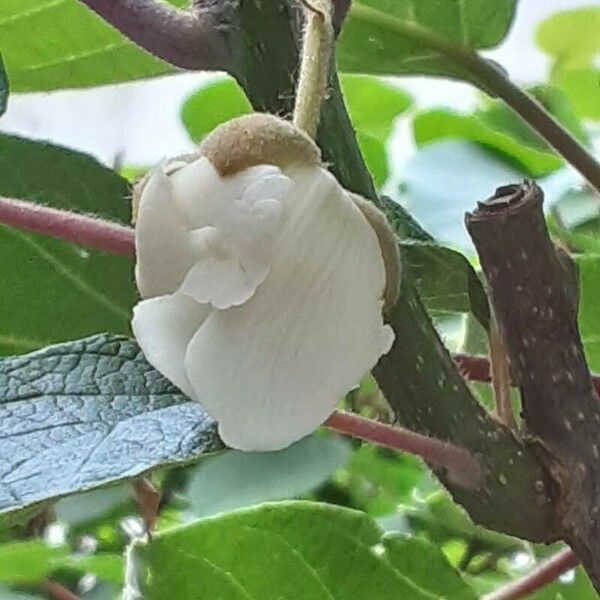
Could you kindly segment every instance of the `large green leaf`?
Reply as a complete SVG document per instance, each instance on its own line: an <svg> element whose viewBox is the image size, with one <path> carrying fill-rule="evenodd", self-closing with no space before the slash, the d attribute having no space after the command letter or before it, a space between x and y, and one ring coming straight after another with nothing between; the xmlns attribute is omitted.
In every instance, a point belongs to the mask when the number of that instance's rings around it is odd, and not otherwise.
<svg viewBox="0 0 600 600"><path fill-rule="evenodd" d="M410 107L411 99L408 95L396 87L374 77L363 75L346 75L341 77L341 86L345 102L364 158L368 168L377 186L381 186L386 180L388 176L388 161L386 149L386 145L396 118Z"/></svg>
<svg viewBox="0 0 600 600"><path fill-rule="evenodd" d="M130 312L136 297L131 260L6 227L0 225L0 280L2 284L0 295L0 354L12 354L39 348L51 343L102 332L128 333ZM87 155L60 147L7 135L0 135L0 195L33 201L59 208L94 214L126 224L129 220L128 184L125 180Z"/></svg>
<svg viewBox="0 0 600 600"><path fill-rule="evenodd" d="M158 534L151 542L136 542L129 568L136 569L142 596L148 600L170 597L186 600L196 598L287 600L355 600L362 597L371 600L441 599L447 596L423 590L411 580L411 574L399 560L389 560L385 548L381 546L382 534L373 521L363 513L336 506L305 502L282 502L204 519L189 525ZM431 566L430 575L435 580L440 563ZM425 559L428 554L415 546L415 552ZM442 566L447 577L448 564Z"/></svg>
<svg viewBox="0 0 600 600"><path fill-rule="evenodd" d="M190 461L221 446L213 422L196 403L191 402L149 365L134 342L120 337L102 335L51 347L22 357L4 358L0 363L0 512L14 511L36 503L130 478L160 465Z"/></svg>
<svg viewBox="0 0 600 600"><path fill-rule="evenodd" d="M188 481L187 491L194 513L200 517L258 504L262 502L295 498L308 493L327 481L334 471L347 463L351 455L351 448L347 440L332 436L314 434L282 450L274 452L250 452L230 451L202 461Z"/></svg>
<svg viewBox="0 0 600 600"><path fill-rule="evenodd" d="M459 574L453 569L438 547L431 544L422 539L396 535L392 535L385 538L383 542L389 559L393 566L401 572L410 574L411 580L435 597L451 598L453 600L476 600L475 594L461 578Z"/></svg>
<svg viewBox="0 0 600 600"><path fill-rule="evenodd" d="M12 90L20 92L86 87L156 76L173 71L172 67L141 50L77 0L4 0L0 4L0 39ZM168 0L173 4L181 6L186 4L185 0Z"/></svg>
<svg viewBox="0 0 600 600"><path fill-rule="evenodd" d="M421 0L355 0L341 34L338 50L340 68L345 71L378 74L430 74L470 79L470 75L457 63L450 59L448 49L482 49L494 47L502 41L510 26L515 10L516 0L465 0L459 1Z"/></svg>

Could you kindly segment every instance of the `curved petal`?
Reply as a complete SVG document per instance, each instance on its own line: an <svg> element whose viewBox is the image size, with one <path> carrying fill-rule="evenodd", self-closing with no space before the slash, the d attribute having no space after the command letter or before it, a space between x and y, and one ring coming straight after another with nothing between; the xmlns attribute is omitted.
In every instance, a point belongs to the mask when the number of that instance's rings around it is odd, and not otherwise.
<svg viewBox="0 0 600 600"><path fill-rule="evenodd" d="M185 274L193 264L193 254L188 230L182 217L172 199L170 181L159 165L152 173L144 187L141 198L136 223L136 234L135 238L137 259L135 272L137 285L142 297L146 298L173 293L180 286Z"/></svg>
<svg viewBox="0 0 600 600"><path fill-rule="evenodd" d="M306 167L289 172L296 185L290 209L277 234L273 248L274 257L269 275L250 300L242 306L212 313L190 342L185 359L185 368L197 399L218 420L221 437L228 445L247 451L280 449L308 434L324 421L344 395L359 384L360 380L392 345L393 333L383 322L381 313L385 279L385 267L376 234L362 214L331 175L319 167Z"/></svg>
<svg viewBox="0 0 600 600"><path fill-rule="evenodd" d="M256 200L281 197L291 185L287 177L283 176L277 167L269 165L256 166L231 176L221 177L208 158L203 156L185 167L174 172L170 176L176 201L190 224L190 230L208 226L217 226L220 230L229 219L235 202L243 199L252 205Z"/></svg>
<svg viewBox="0 0 600 600"><path fill-rule="evenodd" d="M197 251L196 262L185 277L179 292L195 299L198 303L209 303L219 309L226 309L232 306L243 304L253 295L256 289L266 278L268 271L268 265L255 260L250 256L239 256L227 245L227 241L221 232L213 227L205 227L192 232L194 245Z"/></svg>
<svg viewBox="0 0 600 600"><path fill-rule="evenodd" d="M184 369L184 359L187 347L194 334L211 312L211 308L197 303L188 297L178 294L162 296L142 301L135 306L132 324L133 332L148 362L187 395L194 398L194 393Z"/></svg>

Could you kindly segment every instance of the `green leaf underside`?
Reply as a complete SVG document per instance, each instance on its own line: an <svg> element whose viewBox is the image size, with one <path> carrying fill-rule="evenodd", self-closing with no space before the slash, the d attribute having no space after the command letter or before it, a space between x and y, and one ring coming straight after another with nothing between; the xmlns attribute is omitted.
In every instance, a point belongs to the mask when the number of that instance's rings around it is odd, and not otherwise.
<svg viewBox="0 0 600 600"><path fill-rule="evenodd" d="M221 447L213 422L197 404L188 400L146 362L135 342L116 336L100 335L86 339L50 347L26 356L1 359L0 365L0 512L14 511L36 503L131 478L150 469L163 465L190 461Z"/></svg>
<svg viewBox="0 0 600 600"><path fill-rule="evenodd" d="M143 597L149 600L169 597L221 598L251 600L306 600L355 600L362 597L371 600L440 599L446 597L420 587L410 580L410 573L402 571L402 565L389 560L382 545L382 534L373 521L363 513L340 507L308 502L282 502L208 518L158 535L148 544L138 543L133 550ZM435 567L445 570L444 578L451 577L452 568L441 561ZM471 598L464 586L462 598Z"/></svg>
<svg viewBox="0 0 600 600"><path fill-rule="evenodd" d="M0 320L0 355L26 352L52 343L85 336L98 332L128 333L131 309L136 299L132 260L4 226L0 226L0 279L2 286L0 297L0 315L11 315ZM83 213L92 213L111 220L128 223L130 212L128 199L129 187L125 180L89 156L61 147L8 135L0 135L0 195L30 201Z"/></svg>
<svg viewBox="0 0 600 600"><path fill-rule="evenodd" d="M77 0L3 0L0 4L0 36L7 71L10 77L12 90L16 92L44 91L57 89L87 87L157 76L173 72L173 68L140 49ZM172 4L184 6L186 0L171 0Z"/></svg>
<svg viewBox="0 0 600 600"><path fill-rule="evenodd" d="M495 2L484 0L441 1L430 0L356 0L353 4L341 34L338 49L338 60L342 71L391 75L398 74L429 74L470 79L470 75L459 65L451 61L444 51L444 47L483 49L496 46L506 35L514 15L516 0L499 0Z"/></svg>
<svg viewBox="0 0 600 600"><path fill-rule="evenodd" d="M198 516L205 516L259 504L266 501L282 500L301 496L324 484L337 469L344 467L352 455L352 450L348 440L335 436L315 433L282 450L274 452L244 452L233 450L205 459L195 469L187 484L186 492L189 497L192 511Z"/></svg>
<svg viewBox="0 0 600 600"><path fill-rule="evenodd" d="M564 163L561 159L550 151L539 150L526 144L505 132L491 126L477 115L462 115L449 110L436 109L419 114L413 122L415 140L419 146L423 146L441 139L463 139L475 142L490 149L497 151L516 162L532 176L537 177L547 174L559 168Z"/></svg>

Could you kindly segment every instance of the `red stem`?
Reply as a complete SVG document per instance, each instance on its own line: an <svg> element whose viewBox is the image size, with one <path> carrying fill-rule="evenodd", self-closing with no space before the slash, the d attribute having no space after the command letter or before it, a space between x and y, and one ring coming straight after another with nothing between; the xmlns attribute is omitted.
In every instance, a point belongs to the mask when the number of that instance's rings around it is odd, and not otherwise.
<svg viewBox="0 0 600 600"><path fill-rule="evenodd" d="M225 33L228 17L228 3L212 2L197 2L188 10L179 9L161 0L79 0L84 4L134 42L155 56L162 59L179 68L194 70L231 70L232 66L231 54Z"/></svg>
<svg viewBox="0 0 600 600"><path fill-rule="evenodd" d="M101 250L110 253L131 257L135 256L134 230L130 228L93 217L86 216L71 212L51 208L29 202L0 197L0 223L23 230L46 235L51 237Z"/></svg>
<svg viewBox="0 0 600 600"><path fill-rule="evenodd" d="M570 548L565 548L552 557L543 562L533 570L522 578L510 583L496 591L484 596L481 600L518 600L524 598L558 578L562 574L578 565L578 560L576 556Z"/></svg>
<svg viewBox="0 0 600 600"><path fill-rule="evenodd" d="M481 475L479 464L466 449L444 441L426 436L400 427L387 425L346 411L335 411L324 424L330 429L336 432L374 443L384 447L409 453L419 456L431 464L446 469L446 476L456 484L472 489L479 483Z"/></svg>

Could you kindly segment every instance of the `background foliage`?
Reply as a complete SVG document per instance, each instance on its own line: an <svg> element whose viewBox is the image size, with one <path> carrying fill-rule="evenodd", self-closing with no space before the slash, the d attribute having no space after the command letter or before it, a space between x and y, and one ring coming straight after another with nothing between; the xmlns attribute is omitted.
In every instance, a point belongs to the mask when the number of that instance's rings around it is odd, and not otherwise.
<svg viewBox="0 0 600 600"><path fill-rule="evenodd" d="M156 539L133 545L135 574L146 597L259 599L444 598L471 600L526 572L538 559L556 551L476 527L418 460L321 432L275 454L221 453L210 420L146 365L134 344L124 339L135 295L130 261L0 226L0 354L17 356L56 342L95 337L0 361L0 599L43 598L42 583L48 577L78 591L82 598L100 600L119 597L124 575L123 549L142 529L127 479L151 468L163 495ZM489 317L471 246L462 227L462 214L501 183L535 176L545 190L549 225L558 242L575 254L580 270L580 326L590 367L600 373L600 205L599 200L546 144L498 100L484 97L472 114L457 114L442 106L424 111L401 87L401 80L383 80L380 75L427 74L479 82L455 57L458 48L481 50L500 44L513 21L516 0L465 0L461 3L355 0L339 42L338 58L343 92L362 153L378 187L411 212L420 225L401 235L406 265L436 326L450 349L485 354L484 328ZM8 80L0 77L0 114L9 94L96 86L171 73L172 68L140 50L74 0L6 0L0 4L0 44ZM132 164L113 170L78 152L40 142L0 134L0 194L129 222L130 181L146 167ZM554 61L549 77L531 91L585 145L597 143L600 115L600 8L592 7L553 15L535 33L537 43ZM182 104L181 120L192 140L198 141L219 123L252 110L243 92L232 79L222 77L202 86ZM538 599L587 600L595 595L585 574L579 569L532 596ZM394 128L401 120L411 125L417 150L399 174L390 151ZM369 378L348 400L354 408L371 415L380 393ZM46 510L52 500L57 521L32 538L31 519ZM490 401L487 386L472 386L481 402ZM88 411L80 398L93 399L97 412Z"/></svg>

